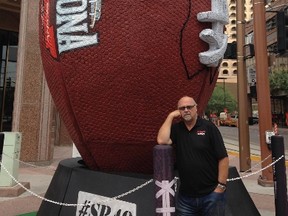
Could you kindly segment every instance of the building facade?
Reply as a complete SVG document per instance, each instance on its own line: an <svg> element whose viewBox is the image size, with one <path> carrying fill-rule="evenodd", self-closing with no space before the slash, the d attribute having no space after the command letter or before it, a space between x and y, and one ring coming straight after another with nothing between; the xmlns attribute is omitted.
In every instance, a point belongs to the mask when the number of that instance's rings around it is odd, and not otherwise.
<svg viewBox="0 0 288 216"><path fill-rule="evenodd" d="M235 59L224 59L221 64L220 66L219 73L219 78L217 82L217 85L223 87L221 88L225 88L225 93L228 93L237 100L238 97L237 92L237 73L238 75L237 66L237 60ZM228 43L236 43L237 37L237 25L236 27L237 21L236 13L237 8L236 5L237 1L235 0L229 0L227 1L229 13L229 24L226 25L225 34L229 35L228 36ZM244 7L245 13L245 21L247 21L252 20L253 12L253 1L251 0L246 0L245 3Z"/></svg>
<svg viewBox="0 0 288 216"><path fill-rule="evenodd" d="M39 1L0 0L0 35L1 75L0 80L1 98L1 116L0 121L1 131L10 131L21 132L22 138L20 160L42 164L50 163L53 158L53 149L54 145L65 144L71 144L71 141L64 127L61 122L53 104L43 73L39 44L38 33L38 15Z"/></svg>
<svg viewBox="0 0 288 216"><path fill-rule="evenodd" d="M277 32L276 17L277 11L287 8L288 0L268 0L266 6L266 18L267 40L268 61L269 67L269 72L272 73L278 70L288 70L288 60L287 55L280 55L277 52ZM218 85L225 85L226 91L228 91L237 99L237 59L224 59L222 62L219 73ZM256 115L258 108L256 90L256 65L254 56L245 60L247 79L248 84L247 89L248 94L247 99L249 102L249 116ZM271 96L272 121L282 126L286 126L285 114L288 110L288 105L287 92L281 92L280 94L276 94ZM246 0L244 5L245 17L245 26L246 30L245 41L245 46L249 44L254 45L253 20L253 0ZM226 27L226 33L229 37L229 43L237 42L237 38L236 23L237 25L236 15L237 9L236 0L228 0L229 14L229 23Z"/></svg>
<svg viewBox="0 0 288 216"><path fill-rule="evenodd" d="M268 66L269 76L278 71L282 71L288 74L288 59L287 55L288 49L285 53L281 53L278 51L277 20L277 14L281 11L285 11L286 15L288 12L288 0L275 0L273 1L269 1L265 8L266 8L266 14L265 12L266 22L267 51L268 57ZM286 127L288 123L286 123L288 116L288 91L271 91L271 102L272 122L277 124L281 127ZM252 106L254 110L257 110L257 94L256 89L257 77L255 77L255 80L249 80L249 72L255 74L256 69L255 56L246 60L246 67L248 78L248 88L249 98ZM246 44L254 44L253 20L246 22ZM285 79L284 75L282 79Z"/></svg>

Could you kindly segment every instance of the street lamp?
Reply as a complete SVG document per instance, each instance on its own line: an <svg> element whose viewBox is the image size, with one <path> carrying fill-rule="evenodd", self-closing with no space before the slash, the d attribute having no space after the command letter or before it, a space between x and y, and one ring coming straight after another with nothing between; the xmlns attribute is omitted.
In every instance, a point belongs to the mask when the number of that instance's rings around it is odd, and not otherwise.
<svg viewBox="0 0 288 216"><path fill-rule="evenodd" d="M247 171L251 169L250 148L250 141L248 121L248 113L247 106L248 108L247 87L247 76L245 64L244 48L245 40L245 20L244 5L245 1L241 0L237 0L236 5L237 11L236 16L237 14L237 69L238 73L237 78L238 92L238 110L239 116L238 120L239 142L239 153L240 171L242 172Z"/></svg>
<svg viewBox="0 0 288 216"><path fill-rule="evenodd" d="M266 143L265 131L270 130L272 126L271 111L270 88L269 84L268 71L267 41L266 32L265 4L264 0L254 0L253 2L254 20L253 18L254 30L255 58L256 62L256 73L257 81L256 85L257 91L258 109L259 117L259 132L261 155L262 167L266 167L272 162L271 157L269 160L265 160L271 153ZM258 180L258 184L265 186L273 186L273 174L271 167L262 171L262 175L259 176Z"/></svg>

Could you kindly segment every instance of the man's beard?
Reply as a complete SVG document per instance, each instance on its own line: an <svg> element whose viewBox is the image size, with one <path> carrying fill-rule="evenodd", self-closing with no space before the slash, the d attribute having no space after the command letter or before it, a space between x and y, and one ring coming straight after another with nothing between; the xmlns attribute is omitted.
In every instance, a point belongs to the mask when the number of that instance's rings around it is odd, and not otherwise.
<svg viewBox="0 0 288 216"><path fill-rule="evenodd" d="M187 114L183 116L184 121L188 121L187 122L192 120L192 116L189 114Z"/></svg>

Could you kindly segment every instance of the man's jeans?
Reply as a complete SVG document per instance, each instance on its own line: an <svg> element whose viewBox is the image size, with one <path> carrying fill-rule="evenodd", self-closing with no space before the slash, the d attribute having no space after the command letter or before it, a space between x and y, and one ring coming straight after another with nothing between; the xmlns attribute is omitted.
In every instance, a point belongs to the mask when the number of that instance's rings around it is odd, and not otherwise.
<svg viewBox="0 0 288 216"><path fill-rule="evenodd" d="M222 193L219 193L213 192L205 196L199 198L195 198L182 195L179 192L178 196L176 208L177 210L177 216L224 216L225 214L226 192Z"/></svg>

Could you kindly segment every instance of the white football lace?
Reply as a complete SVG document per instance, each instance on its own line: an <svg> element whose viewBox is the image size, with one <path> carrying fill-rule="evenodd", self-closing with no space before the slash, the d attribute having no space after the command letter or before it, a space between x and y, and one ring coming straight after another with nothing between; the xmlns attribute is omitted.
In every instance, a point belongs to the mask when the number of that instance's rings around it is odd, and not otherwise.
<svg viewBox="0 0 288 216"><path fill-rule="evenodd" d="M90 28L93 28L96 22L99 21L99 20L101 16L101 7L102 1L100 0L89 0L89 2L91 5L91 12L89 14L91 18L91 21Z"/></svg>
<svg viewBox="0 0 288 216"><path fill-rule="evenodd" d="M205 29L200 32L199 36L201 39L209 44L209 50L204 52L199 53L199 59L201 63L206 65L210 67L214 67L218 66L221 60L224 56L227 46L228 36L224 34L224 25L228 24L229 20L228 8L226 0L212 0L211 5L212 11L202 12L198 13L197 16L198 21L203 22L212 22L212 29Z"/></svg>

